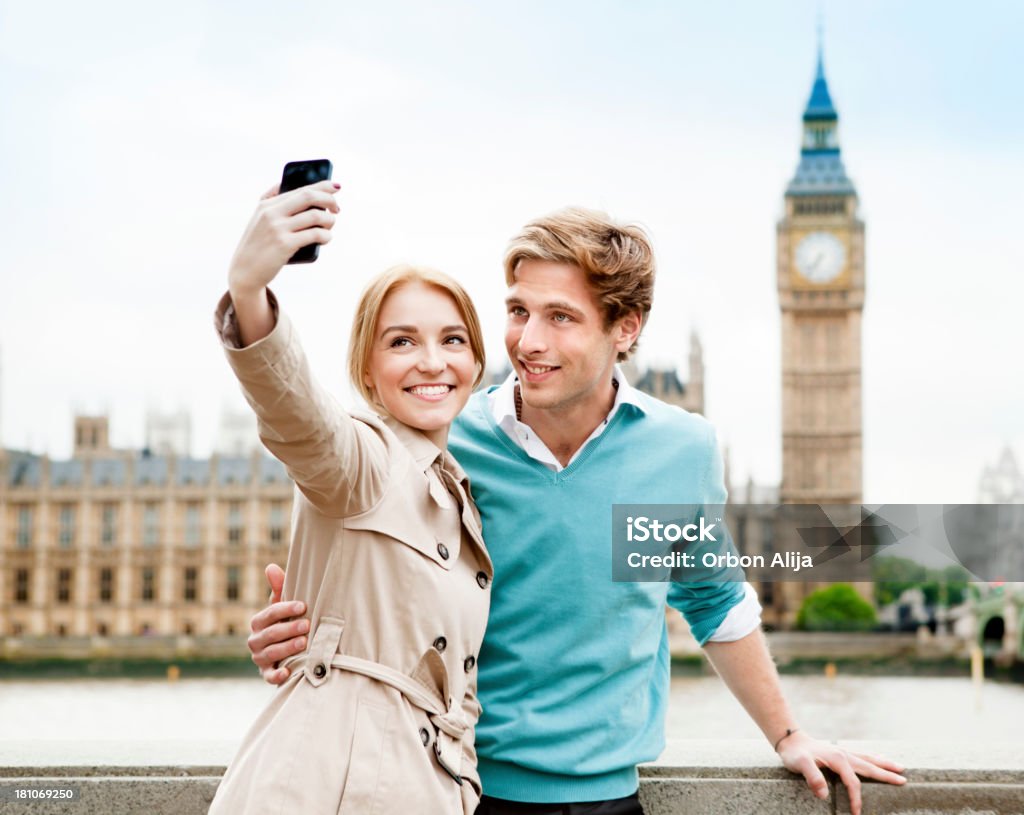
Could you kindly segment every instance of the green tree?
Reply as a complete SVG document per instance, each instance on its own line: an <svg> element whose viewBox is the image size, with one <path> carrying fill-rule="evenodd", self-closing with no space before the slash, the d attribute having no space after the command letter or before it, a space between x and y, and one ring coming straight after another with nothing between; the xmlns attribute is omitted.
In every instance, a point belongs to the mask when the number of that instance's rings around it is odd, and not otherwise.
<svg viewBox="0 0 1024 815"><path fill-rule="evenodd" d="M875 601L881 607L896 601L905 589L912 588L922 588L926 604L951 606L964 602L967 585L971 578L970 574L959 565L951 565L943 569L929 569L911 560L895 557L880 557L874 559L872 571Z"/></svg>
<svg viewBox="0 0 1024 815"><path fill-rule="evenodd" d="M797 616L797 627L804 630L819 631L856 631L869 630L875 625L876 617L873 607L859 595L852 585L844 583L838 583L814 592L806 597Z"/></svg>
<svg viewBox="0 0 1024 815"><path fill-rule="evenodd" d="M897 600L904 590L910 588L919 587L927 581L928 577L927 568L915 562L904 558L892 557L878 557L873 560L872 574L874 581L874 594L876 603L880 606L885 606Z"/></svg>

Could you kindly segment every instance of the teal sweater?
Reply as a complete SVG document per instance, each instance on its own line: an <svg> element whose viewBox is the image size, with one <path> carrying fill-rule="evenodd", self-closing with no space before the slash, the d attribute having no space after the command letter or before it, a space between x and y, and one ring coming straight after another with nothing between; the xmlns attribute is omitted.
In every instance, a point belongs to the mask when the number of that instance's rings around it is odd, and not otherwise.
<svg viewBox="0 0 1024 815"><path fill-rule="evenodd" d="M664 747L664 723L669 686L669 656L664 609L667 602L683 613L702 645L744 595L741 583L613 583L610 524L613 503L725 504L726 492L713 427L702 418L641 394L642 408L623 403L606 429L558 474L530 457L495 425L485 392L476 394L452 428L448 446L469 475L494 569L490 618L479 660L479 698L484 711L475 731L480 773L486 795L524 802L581 802L626 797L638 789L637 763L655 759Z"/></svg>

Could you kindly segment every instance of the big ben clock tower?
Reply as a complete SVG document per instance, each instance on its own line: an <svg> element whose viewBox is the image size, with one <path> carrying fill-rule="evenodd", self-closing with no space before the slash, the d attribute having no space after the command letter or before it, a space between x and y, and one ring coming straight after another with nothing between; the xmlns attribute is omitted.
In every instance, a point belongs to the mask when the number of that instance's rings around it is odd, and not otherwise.
<svg viewBox="0 0 1024 815"><path fill-rule="evenodd" d="M816 78L803 117L803 135L799 166L784 195L785 213L777 226L777 281L782 321L782 478L780 497L781 503L860 504L862 499L861 324L865 290L864 225L858 216L858 196L845 170L840 153L837 114L830 95L819 50Z"/></svg>

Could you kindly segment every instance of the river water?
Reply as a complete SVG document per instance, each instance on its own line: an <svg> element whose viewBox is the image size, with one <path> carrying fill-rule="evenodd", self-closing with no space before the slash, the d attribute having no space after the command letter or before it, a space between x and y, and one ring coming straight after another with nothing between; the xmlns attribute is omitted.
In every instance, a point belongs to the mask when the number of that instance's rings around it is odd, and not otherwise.
<svg viewBox="0 0 1024 815"><path fill-rule="evenodd" d="M138 763L226 761L274 689L255 678L156 680L60 680L0 681L0 752L10 764L11 746L16 745L16 763L104 761L102 743L122 745L108 760L121 763L125 743L139 743L132 757ZM1020 742L1024 716L1024 685L984 683L979 696L967 678L782 676L780 681L797 719L810 733L828 739L940 741L945 742ZM668 738L717 739L759 739L760 733L717 677L673 677L667 727ZM81 741L83 750L66 749Z"/></svg>

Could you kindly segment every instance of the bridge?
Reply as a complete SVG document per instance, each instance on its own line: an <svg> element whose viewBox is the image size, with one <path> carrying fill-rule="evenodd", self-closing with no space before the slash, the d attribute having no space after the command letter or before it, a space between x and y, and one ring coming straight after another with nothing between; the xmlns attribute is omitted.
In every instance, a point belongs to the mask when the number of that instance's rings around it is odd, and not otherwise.
<svg viewBox="0 0 1024 815"><path fill-rule="evenodd" d="M1008 583L1003 585L985 590L973 604L974 637L983 650L985 656L1003 664L1024 661L1024 583Z"/></svg>

